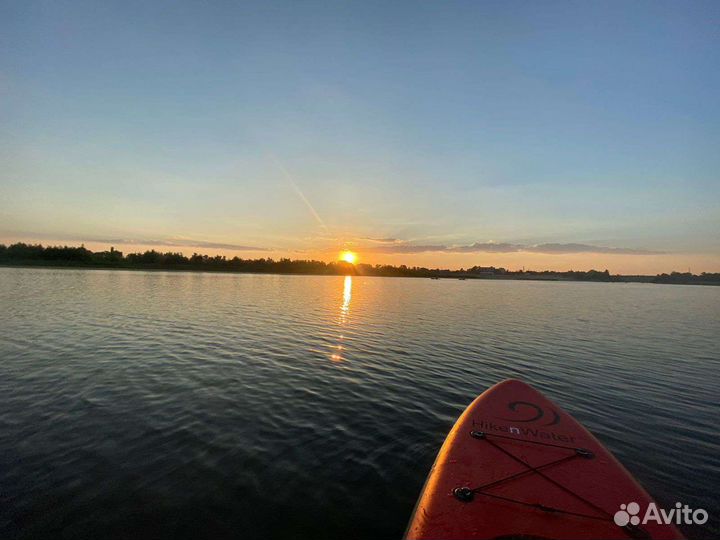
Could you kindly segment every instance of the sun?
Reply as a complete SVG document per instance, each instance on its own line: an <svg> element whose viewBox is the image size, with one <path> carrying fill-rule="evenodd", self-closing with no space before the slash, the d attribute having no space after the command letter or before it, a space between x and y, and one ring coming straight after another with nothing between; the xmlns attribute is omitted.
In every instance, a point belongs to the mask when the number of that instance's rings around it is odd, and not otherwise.
<svg viewBox="0 0 720 540"><path fill-rule="evenodd" d="M339 260L350 264L354 264L357 260L357 254L351 251L344 251L340 253Z"/></svg>

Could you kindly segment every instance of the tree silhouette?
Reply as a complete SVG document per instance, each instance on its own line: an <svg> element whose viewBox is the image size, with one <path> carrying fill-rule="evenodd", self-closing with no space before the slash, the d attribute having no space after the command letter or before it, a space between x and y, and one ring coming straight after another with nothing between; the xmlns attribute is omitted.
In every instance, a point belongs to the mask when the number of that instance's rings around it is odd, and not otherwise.
<svg viewBox="0 0 720 540"><path fill-rule="evenodd" d="M236 256L230 259L220 255L211 256L195 253L189 257L177 252L163 253L153 250L125 255L111 247L109 251L93 252L84 247L52 246L44 247L39 244L14 243L8 246L0 244L0 265L75 266L177 270L193 270L262 273L332 275L366 275L370 276L496 279L535 279L563 281L637 281L637 279L610 274L609 270L569 271L564 272L523 270L513 271L502 268L474 266L466 270L430 269L423 267L360 264L354 265L344 261L327 262L312 260L294 260L283 258L277 261L270 258L243 259ZM648 282L720 285L720 273L705 273L697 274L673 272L641 279Z"/></svg>

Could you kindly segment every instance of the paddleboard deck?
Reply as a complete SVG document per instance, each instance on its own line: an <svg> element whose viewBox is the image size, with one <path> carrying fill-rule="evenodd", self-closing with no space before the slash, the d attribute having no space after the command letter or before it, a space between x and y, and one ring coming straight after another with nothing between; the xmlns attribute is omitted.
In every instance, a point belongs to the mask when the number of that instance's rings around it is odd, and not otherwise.
<svg viewBox="0 0 720 540"><path fill-rule="evenodd" d="M624 506L634 501L644 511L652 501L651 497L601 443L575 419L532 387L518 380L506 380L490 388L476 399L459 418L442 447L425 484L406 533L407 539L490 539L495 538L552 539L639 538L675 539L683 536L675 526L655 523L619 526L613 517Z"/></svg>

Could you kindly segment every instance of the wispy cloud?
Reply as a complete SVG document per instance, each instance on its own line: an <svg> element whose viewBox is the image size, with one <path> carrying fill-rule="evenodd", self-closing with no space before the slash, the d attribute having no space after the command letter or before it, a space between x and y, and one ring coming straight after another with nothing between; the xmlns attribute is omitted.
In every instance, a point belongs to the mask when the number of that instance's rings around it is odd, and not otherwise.
<svg viewBox="0 0 720 540"><path fill-rule="evenodd" d="M620 254L652 255L665 254L662 251L650 250L639 248L626 248L598 246L576 243L545 243L534 246L528 250L546 253L580 253L584 252L595 253Z"/></svg>
<svg viewBox="0 0 720 540"><path fill-rule="evenodd" d="M184 246L189 247L211 248L218 249L225 249L241 251L271 251L271 248L236 244L230 243L224 243L190 240L169 240L167 241L160 241L158 245L176 246L180 247Z"/></svg>
<svg viewBox="0 0 720 540"><path fill-rule="evenodd" d="M384 238L366 237L362 237L361 240L366 241L368 241L376 243L389 244L402 243L402 241L398 239L394 238Z"/></svg>
<svg viewBox="0 0 720 540"><path fill-rule="evenodd" d="M88 241L117 244L168 247L193 247L213 249L223 249L241 251L270 251L270 248L227 243L215 242L187 239L168 239L164 240L150 239L123 239L119 238L111 239L85 239Z"/></svg>
<svg viewBox="0 0 720 540"><path fill-rule="evenodd" d="M467 245L444 245L440 244L420 245L396 241L386 245L368 245L362 250L368 252L406 254L429 252L462 253L473 253L477 252L500 253L525 252L552 254L590 253L649 255L662 254L662 252L636 248L627 248L599 246L577 243L556 243L526 244L486 242L478 242Z"/></svg>
<svg viewBox="0 0 720 540"><path fill-rule="evenodd" d="M59 237L56 235L45 233L14 233L19 236L24 237L30 237L37 239L45 238L49 241L84 242L89 242L113 245L130 245L164 247L173 248L192 247L212 249L223 249L239 251L256 251L261 252L272 251L272 248L219 242L213 242L181 237L172 237L164 239L131 238L111 237L100 237L73 235L63 235Z"/></svg>
<svg viewBox="0 0 720 540"><path fill-rule="evenodd" d="M522 252L546 254L571 254L580 253L642 255L661 255L667 252L637 248L613 247L579 243L547 243L531 244L487 241L468 244L456 244L434 243L422 244L390 237L359 237L352 243L352 249L365 253L402 254L413 254L430 252L449 253L511 253ZM30 233L6 232L10 235L38 240L44 238L51 242L59 241L76 242L90 242L111 245L119 245L176 248L198 248L258 252L282 251L282 249L250 245L208 241L176 236L162 239L82 236L78 235L66 235L58 236L45 233ZM309 253L316 250L297 247L291 250L296 253ZM318 240L327 240L325 236L304 239L316 245ZM338 248L332 246L327 251L334 251Z"/></svg>

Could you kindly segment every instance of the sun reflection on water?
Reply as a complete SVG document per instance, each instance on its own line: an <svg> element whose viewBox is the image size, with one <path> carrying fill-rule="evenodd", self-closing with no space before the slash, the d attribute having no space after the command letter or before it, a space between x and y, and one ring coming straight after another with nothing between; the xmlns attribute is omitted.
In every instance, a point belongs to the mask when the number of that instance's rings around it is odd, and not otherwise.
<svg viewBox="0 0 720 540"><path fill-rule="evenodd" d="M343 301L341 308L341 324L344 324L349 311L350 304L352 296L352 276L347 275L344 280Z"/></svg>
<svg viewBox="0 0 720 540"><path fill-rule="evenodd" d="M350 309L350 305L352 296L352 276L347 275L344 279L342 302L340 309L340 314L338 322L341 332L344 325L346 325ZM330 355L330 359L335 362L339 362L343 360L342 352L345 348L343 344L344 336L342 332L339 336L339 342L333 346L334 352Z"/></svg>

